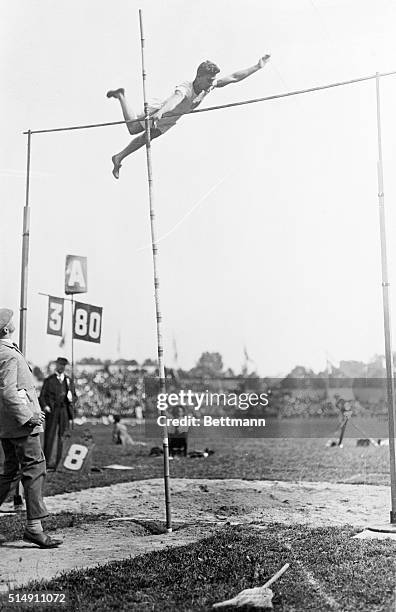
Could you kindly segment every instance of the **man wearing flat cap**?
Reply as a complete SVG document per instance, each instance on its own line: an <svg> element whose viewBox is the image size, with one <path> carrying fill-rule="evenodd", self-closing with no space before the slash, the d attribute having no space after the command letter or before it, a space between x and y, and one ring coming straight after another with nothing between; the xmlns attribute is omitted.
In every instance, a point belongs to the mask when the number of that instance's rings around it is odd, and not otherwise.
<svg viewBox="0 0 396 612"><path fill-rule="evenodd" d="M69 362L65 357L58 357L56 361L55 372L45 379L40 395L39 401L42 409L46 415L46 422L44 436L44 454L49 468L56 468L62 456L62 437L69 428L70 421L73 419L73 405L76 398L75 393L74 386L71 380L65 373L65 369Z"/></svg>
<svg viewBox="0 0 396 612"><path fill-rule="evenodd" d="M14 311L6 308L0 308L0 438L5 457L2 474L0 474L0 505L5 501L13 485L21 479L25 494L27 517L27 523L23 538L26 541L36 544L41 548L53 548L63 544L61 540L54 539L43 533L41 519L49 515L43 500L43 488L46 472L46 464L40 441L40 434L45 417L41 411L34 385L34 380L30 369L23 355L11 340L15 327L12 320ZM0 544L5 541L4 535L0 534Z"/></svg>

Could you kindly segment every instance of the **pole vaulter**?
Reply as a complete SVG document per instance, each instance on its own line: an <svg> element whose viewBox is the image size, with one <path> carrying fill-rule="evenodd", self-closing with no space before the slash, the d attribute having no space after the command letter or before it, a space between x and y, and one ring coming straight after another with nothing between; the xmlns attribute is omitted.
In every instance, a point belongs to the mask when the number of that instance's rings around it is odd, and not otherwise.
<svg viewBox="0 0 396 612"><path fill-rule="evenodd" d="M242 81L264 67L270 58L269 53L259 58L258 62L252 66L235 72L227 76L216 78L220 70L216 64L208 60L199 64L194 81L185 81L176 87L172 95L162 102L153 100L149 105L145 99L145 109L144 114L136 115L130 108L125 96L124 88L107 91L107 97L118 99L130 134L137 135L122 151L112 157L114 178L118 179L122 161L128 156L142 147L146 144L145 125L145 117L148 112L152 126L150 130L150 140L157 138L172 128L183 115L191 112L204 100L206 96L216 88L222 88L228 85Z"/></svg>

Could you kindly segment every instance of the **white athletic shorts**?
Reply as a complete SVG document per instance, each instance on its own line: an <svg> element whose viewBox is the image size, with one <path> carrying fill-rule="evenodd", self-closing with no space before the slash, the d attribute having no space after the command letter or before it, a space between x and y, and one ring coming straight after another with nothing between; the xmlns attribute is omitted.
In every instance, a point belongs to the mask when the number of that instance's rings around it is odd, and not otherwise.
<svg viewBox="0 0 396 612"><path fill-rule="evenodd" d="M170 117L166 112L165 114L158 123L156 127L160 130L162 134L164 133L174 126L180 118L180 116L172 116L170 113ZM148 105L150 115L160 108L163 102L158 102L158 105L154 102ZM139 115L140 124L145 129L144 113ZM151 130L154 127L151 125Z"/></svg>

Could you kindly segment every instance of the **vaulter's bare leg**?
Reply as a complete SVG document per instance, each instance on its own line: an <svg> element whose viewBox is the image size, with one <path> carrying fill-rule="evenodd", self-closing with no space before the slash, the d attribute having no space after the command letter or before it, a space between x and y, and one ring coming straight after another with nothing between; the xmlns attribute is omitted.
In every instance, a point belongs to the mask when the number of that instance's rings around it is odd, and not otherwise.
<svg viewBox="0 0 396 612"><path fill-rule="evenodd" d="M121 107L124 119L128 122L133 122L131 123L126 123L129 133L133 135L141 133L144 129L138 120L144 120L144 116L139 116L130 108L128 104L125 95L125 91L123 87L118 89L108 91L106 95L109 98L114 98L119 100Z"/></svg>
<svg viewBox="0 0 396 612"><path fill-rule="evenodd" d="M132 153L136 151L142 147L146 145L146 136L145 132L135 138L120 152L112 157L112 161L114 166L112 172L114 177L117 179L119 178L119 172L123 159ZM161 135L161 131L155 128L150 131L150 138L151 140Z"/></svg>

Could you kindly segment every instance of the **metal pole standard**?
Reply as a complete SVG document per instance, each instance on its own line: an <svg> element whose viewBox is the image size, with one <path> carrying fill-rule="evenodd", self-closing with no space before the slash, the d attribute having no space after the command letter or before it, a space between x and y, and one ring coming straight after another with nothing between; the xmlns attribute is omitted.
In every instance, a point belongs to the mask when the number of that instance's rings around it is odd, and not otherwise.
<svg viewBox="0 0 396 612"><path fill-rule="evenodd" d="M158 248L156 239L153 186L152 164L151 155L150 120L146 92L146 76L144 54L144 41L142 12L139 8L139 15L141 42L141 51L142 73L144 105L145 119L146 147L146 152L149 198L152 251L154 282L156 317L158 362L159 372L160 393L166 393L165 372L163 357L162 330L162 317L160 309L159 290L158 257ZM170 489L169 458L168 428L164 425L163 430L164 479L165 494L166 528L167 532L172 532Z"/></svg>
<svg viewBox="0 0 396 612"><path fill-rule="evenodd" d="M74 387L75 389L74 380L74 294L72 294L71 301L71 378L73 394L72 411L72 431L74 428L74 420L75 416L74 411Z"/></svg>
<svg viewBox="0 0 396 612"><path fill-rule="evenodd" d="M23 211L23 224L22 247L21 280L20 307L19 347L24 356L26 352L26 337L27 301L28 273L29 251L30 217L29 199L30 193L30 173L31 151L31 132L30 129L27 133L28 137L27 142L27 164L25 205Z"/></svg>
<svg viewBox="0 0 396 612"><path fill-rule="evenodd" d="M380 76L377 72L376 77L377 124L378 146L378 161L377 165L378 175L378 190L379 212L380 232L381 250L382 282L384 324L385 351L387 382L387 398L388 408L389 430L390 469L391 489L391 500L390 523L396 525L396 469L395 446L395 410L393 360L391 338L391 323L389 289L390 284L388 277L387 254L386 231L384 200L383 173L382 146L381 124L380 101Z"/></svg>
<svg viewBox="0 0 396 612"><path fill-rule="evenodd" d="M26 184L25 205L23 211L22 257L21 266L20 308L19 329L19 350L26 356L27 308L28 271L29 255L30 219L29 197L30 195L30 173L31 151L31 130L27 131L27 159ZM16 484L14 497L13 501L15 510L20 510L23 506L21 481Z"/></svg>

